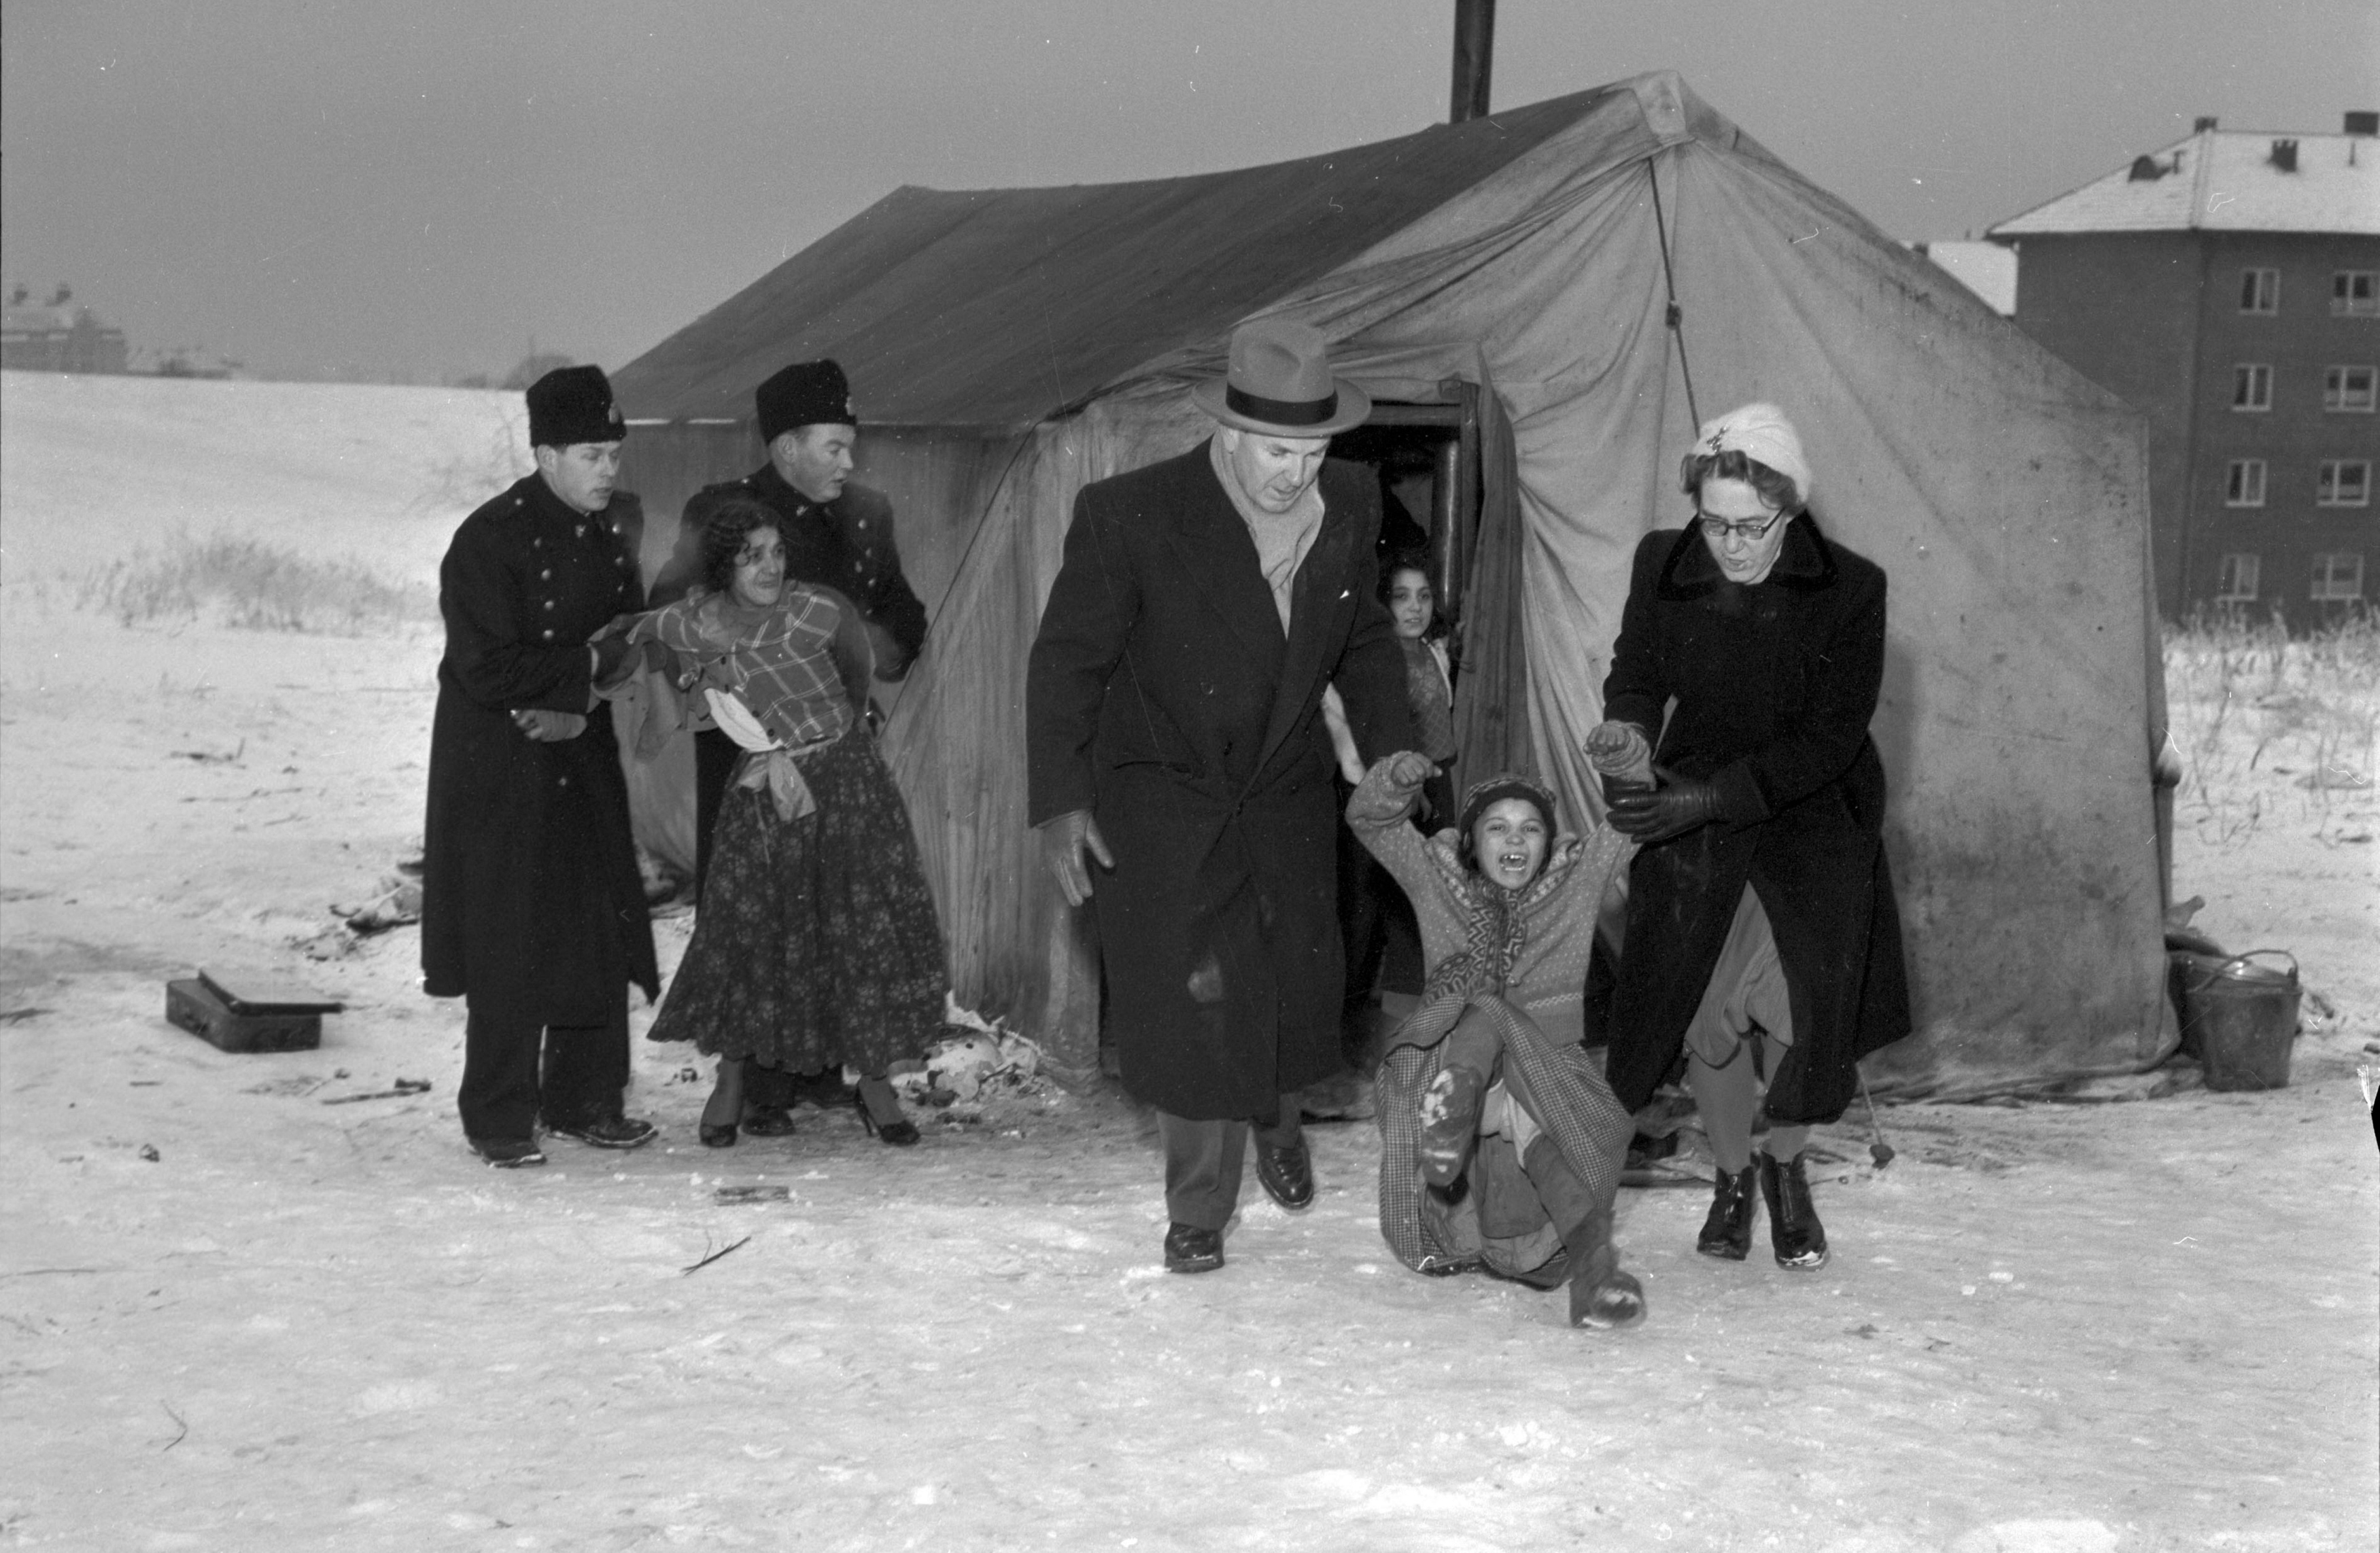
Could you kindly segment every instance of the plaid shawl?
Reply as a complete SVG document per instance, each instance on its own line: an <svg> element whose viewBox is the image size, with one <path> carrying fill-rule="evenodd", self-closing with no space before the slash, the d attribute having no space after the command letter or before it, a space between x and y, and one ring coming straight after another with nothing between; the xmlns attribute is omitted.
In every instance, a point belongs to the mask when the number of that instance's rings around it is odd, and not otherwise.
<svg viewBox="0 0 2380 1553"><path fill-rule="evenodd" d="M726 618L719 594L701 591L636 618L630 628L631 640L657 640L679 656L681 666L696 669L704 686L734 695L782 744L794 750L832 742L849 729L856 715L835 651L847 611L828 592L787 583L779 602L756 624L739 628Z"/></svg>

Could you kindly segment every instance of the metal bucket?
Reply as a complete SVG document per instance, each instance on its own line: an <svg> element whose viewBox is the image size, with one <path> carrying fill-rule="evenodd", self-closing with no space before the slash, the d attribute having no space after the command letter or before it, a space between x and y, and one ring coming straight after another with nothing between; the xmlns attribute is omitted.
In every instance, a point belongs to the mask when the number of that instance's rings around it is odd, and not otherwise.
<svg viewBox="0 0 2380 1553"><path fill-rule="evenodd" d="M2301 992L2297 962L2285 951L2261 950L2225 959L2181 951L2171 954L2183 1051L2200 1058L2208 1089L2233 1091L2277 1089L2288 1086L2292 1044L2298 1029ZM2252 963L2260 956L2276 956L2289 963L2286 971Z"/></svg>

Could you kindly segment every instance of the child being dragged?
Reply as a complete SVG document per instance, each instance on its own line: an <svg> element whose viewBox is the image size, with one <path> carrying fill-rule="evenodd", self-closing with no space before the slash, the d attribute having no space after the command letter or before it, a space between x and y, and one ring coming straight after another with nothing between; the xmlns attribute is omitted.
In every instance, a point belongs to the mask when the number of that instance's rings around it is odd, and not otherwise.
<svg viewBox="0 0 2380 1553"><path fill-rule="evenodd" d="M1547 1290L1567 1283L1570 1323L1601 1329L1636 1325L1646 1310L1641 1283L1620 1268L1610 1232L1620 1167L1633 1127L1581 1041L1583 991L1599 904L1611 874L1634 849L1627 839L1600 825L1584 838L1556 838L1553 794L1524 776L1500 775L1471 786L1455 826L1426 840L1406 819L1433 769L1427 758L1406 751L1376 762L1350 799L1346 817L1355 834L1405 890L1418 916L1428 974L1419 1008L1391 1036L1376 1084L1383 1139L1378 1204L1383 1234L1405 1266L1433 1276L1478 1268Z"/></svg>

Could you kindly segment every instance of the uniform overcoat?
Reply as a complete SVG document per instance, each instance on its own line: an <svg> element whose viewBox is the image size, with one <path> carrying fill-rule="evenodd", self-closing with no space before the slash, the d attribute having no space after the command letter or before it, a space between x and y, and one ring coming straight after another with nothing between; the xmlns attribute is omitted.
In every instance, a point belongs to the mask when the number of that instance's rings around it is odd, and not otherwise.
<svg viewBox="0 0 2380 1553"><path fill-rule="evenodd" d="M1718 787L1719 819L1640 852L1632 866L1623 952L1612 1011L1609 1079L1624 1107L1641 1109L1673 1066L1748 880L1767 911L1789 988L1795 1041L1769 1077L1767 1114L1784 1124L1834 1121L1855 1093L1857 1059L1909 1033L1910 1015L1896 901L1880 839L1886 778L1868 726L1877 705L1886 646L1886 576L1879 567L1824 536L1806 512L1791 520L1770 576L1751 587L1727 582L1695 528L1655 531L1640 542L1604 698L1606 717L1639 725L1655 743L1657 765Z"/></svg>
<svg viewBox="0 0 2380 1553"><path fill-rule="evenodd" d="M903 574L890 499L871 488L850 482L831 503L816 503L785 481L770 464L739 479L705 486L686 502L673 554L654 581L650 600L656 608L674 601L702 579L702 529L711 513L727 499L740 495L760 501L779 516L787 576L808 585L830 588L850 600L869 629L879 679L903 678L923 644L929 623L927 612Z"/></svg>
<svg viewBox="0 0 2380 1553"><path fill-rule="evenodd" d="M1111 1029L1129 1093L1187 1120L1272 1119L1281 1096L1337 1070L1343 956L1336 917L1335 763L1318 706L1325 685L1337 684L1366 758L1413 746L1402 657L1377 588L1378 481L1363 467L1326 461L1319 478L1326 516L1293 582L1291 625L1285 636L1252 538L1201 445L1184 455L1083 488L1027 669L1029 810L1032 822L1090 808L1117 865L1092 872Z"/></svg>
<svg viewBox="0 0 2380 1553"><path fill-rule="evenodd" d="M576 739L535 742L515 726L509 712L524 707L588 714L591 668L587 638L616 616L643 607L637 557L642 512L625 493L597 516L576 513L533 473L471 514L458 528L441 566L441 607L447 633L431 745L421 938L425 989L432 997L466 995L492 1012L547 1024L600 1024L623 978L658 996L655 955L631 835L625 786L609 708L598 706Z"/></svg>

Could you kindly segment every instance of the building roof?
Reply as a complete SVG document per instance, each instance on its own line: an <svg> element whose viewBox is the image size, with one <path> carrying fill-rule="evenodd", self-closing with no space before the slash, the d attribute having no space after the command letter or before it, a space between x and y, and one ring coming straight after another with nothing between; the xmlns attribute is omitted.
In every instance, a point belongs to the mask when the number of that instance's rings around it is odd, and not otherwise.
<svg viewBox="0 0 2380 1553"><path fill-rule="evenodd" d="M864 423L1024 425L1073 403L1168 349L1221 331L1285 293L1327 273L1488 177L1630 87L1622 83L1319 156L1206 175L1110 185L956 191L902 187L612 375L623 408L635 419L747 419L754 385L789 361L828 357L861 364L854 404Z"/></svg>
<svg viewBox="0 0 2380 1553"><path fill-rule="evenodd" d="M2233 232L2380 235L2380 139L2366 135L2222 131L2204 129L1989 229L1988 237L2002 240L2046 235L2194 230ZM2295 169L2283 170L2278 147L2295 147Z"/></svg>
<svg viewBox="0 0 2380 1553"><path fill-rule="evenodd" d="M2014 315L2018 285L2018 256L2010 249L1995 242L1961 239L1915 242L1912 246L2003 317Z"/></svg>
<svg viewBox="0 0 2380 1553"><path fill-rule="evenodd" d="M0 307L0 328L12 336L69 333L84 319L91 319L95 327L107 328L89 308L79 304L57 305L14 303Z"/></svg>

